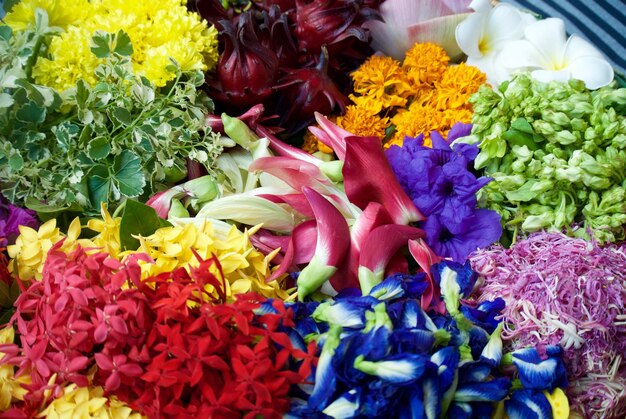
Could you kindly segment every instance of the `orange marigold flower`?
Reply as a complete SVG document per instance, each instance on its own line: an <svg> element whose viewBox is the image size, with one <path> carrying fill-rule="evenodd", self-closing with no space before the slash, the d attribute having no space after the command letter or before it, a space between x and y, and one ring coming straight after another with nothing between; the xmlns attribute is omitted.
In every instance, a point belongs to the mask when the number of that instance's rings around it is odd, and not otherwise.
<svg viewBox="0 0 626 419"><path fill-rule="evenodd" d="M407 51L402 67L406 74L408 79L413 86L418 88L424 85L433 85L435 81L440 79L448 67L449 59L444 49L433 43L417 43Z"/></svg>
<svg viewBox="0 0 626 419"><path fill-rule="evenodd" d="M329 147L317 139L317 138L314 134L307 130L303 138L303 144L301 148L305 151L312 154L318 151L328 154L332 154L333 150Z"/></svg>
<svg viewBox="0 0 626 419"><path fill-rule="evenodd" d="M373 113L367 109L352 105L347 107L346 114L337 118L337 124L344 129L358 136L376 136L382 140L385 136L385 132L389 124L389 117L381 117Z"/></svg>
<svg viewBox="0 0 626 419"><path fill-rule="evenodd" d="M437 94L430 102L435 106L441 109L451 109L464 108L471 109L469 102L470 96L477 92L480 86L486 83L486 75L477 68L472 66L462 63L458 65L448 67L440 80L435 83Z"/></svg>
<svg viewBox="0 0 626 419"><path fill-rule="evenodd" d="M404 106L407 102L406 98L410 93L410 86L402 69L399 62L390 57L380 56L372 56L356 70L352 74L352 78L354 82L354 90L357 94L370 97L381 103L384 108L399 106Z"/></svg>
<svg viewBox="0 0 626 419"><path fill-rule="evenodd" d="M385 144L385 148L394 145L402 146L405 136L414 137L424 133L424 145L429 147L431 146L430 131L438 131L445 138L453 125L458 122L471 123L472 112L467 109L437 109L428 105L415 104L410 106L408 110L401 110L391 119L396 128L396 132L390 141Z"/></svg>

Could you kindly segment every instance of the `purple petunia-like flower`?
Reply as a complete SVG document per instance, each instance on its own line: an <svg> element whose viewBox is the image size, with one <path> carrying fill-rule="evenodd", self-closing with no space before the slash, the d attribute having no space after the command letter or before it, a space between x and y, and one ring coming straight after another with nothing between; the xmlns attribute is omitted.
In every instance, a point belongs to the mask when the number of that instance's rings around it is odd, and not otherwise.
<svg viewBox="0 0 626 419"><path fill-rule="evenodd" d="M476 145L463 144L449 145L457 138L468 135L471 131L471 124L457 123L449 133L447 142L438 132L431 132L432 148L423 145L423 135L414 138L406 137L402 147L392 146L387 151L387 156L395 174L403 188L416 206L428 219L421 224L427 233L426 242L440 255L461 262L465 260L470 253L478 248L487 246L500 238L502 231L499 215L493 211L477 208L476 193L493 179L486 177L477 177L471 170L471 165L478 152Z"/></svg>
<svg viewBox="0 0 626 419"><path fill-rule="evenodd" d="M4 247L9 244L13 244L19 234L19 226L24 225L33 228L38 228L39 224L34 211L27 209L23 209L8 202L5 198L0 196L0 247Z"/></svg>

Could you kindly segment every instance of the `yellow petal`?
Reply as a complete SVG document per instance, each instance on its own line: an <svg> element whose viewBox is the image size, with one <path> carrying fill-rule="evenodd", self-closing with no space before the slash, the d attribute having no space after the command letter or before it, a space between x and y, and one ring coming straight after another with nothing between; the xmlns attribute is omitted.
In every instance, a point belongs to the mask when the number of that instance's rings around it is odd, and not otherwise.
<svg viewBox="0 0 626 419"><path fill-rule="evenodd" d="M548 400L552 408L553 418L556 419L568 419L570 411L568 399L563 390L557 387L551 394L544 390L544 394Z"/></svg>

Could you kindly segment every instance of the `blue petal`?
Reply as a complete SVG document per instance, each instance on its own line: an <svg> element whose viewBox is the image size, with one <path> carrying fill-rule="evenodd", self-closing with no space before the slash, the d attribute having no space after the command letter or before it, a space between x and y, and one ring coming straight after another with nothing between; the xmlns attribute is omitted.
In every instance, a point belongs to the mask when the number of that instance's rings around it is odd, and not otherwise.
<svg viewBox="0 0 626 419"><path fill-rule="evenodd" d="M500 315L505 306L504 300L500 298L497 298L493 301L487 301L482 303L477 307L475 308L464 305L462 305L460 309L466 318L476 325L486 330L490 334L492 333L500 322L500 320L496 320L495 318Z"/></svg>
<svg viewBox="0 0 626 419"><path fill-rule="evenodd" d="M505 402L505 408L509 419L552 419L552 407L542 391L524 390L520 390L514 392L509 400Z"/></svg>
<svg viewBox="0 0 626 419"><path fill-rule="evenodd" d="M426 321L426 315L421 308L420 303L416 300L412 299L404 302L401 315L400 322L400 326L406 328L420 328L420 329L424 328Z"/></svg>
<svg viewBox="0 0 626 419"><path fill-rule="evenodd" d="M547 351L548 356L553 355L549 358L542 360L536 348L528 348L516 351L512 353L512 357L513 364L518 368L518 374L523 386L527 389L548 390L552 391L556 387L563 387L567 386L566 370L561 357L562 351L563 350L548 346Z"/></svg>
<svg viewBox="0 0 626 419"><path fill-rule="evenodd" d="M468 403L453 403L450 407L447 413L447 417L457 419L472 419L473 417L472 415L473 411L472 406Z"/></svg>
<svg viewBox="0 0 626 419"><path fill-rule="evenodd" d="M468 344L471 349L473 359L478 359L484 348L489 341L490 335L482 327L473 326L469 331L469 340Z"/></svg>
<svg viewBox="0 0 626 419"><path fill-rule="evenodd" d="M358 415L358 413L361 407L360 400L360 395L358 391L353 389L342 395L326 407L322 412L325 414L334 418L352 418Z"/></svg>
<svg viewBox="0 0 626 419"><path fill-rule="evenodd" d="M321 304L313 315L316 320L324 320L333 325L337 325L346 328L363 328L365 324L365 312L371 309L373 304L377 303L377 299L371 298L360 297L358 298L347 298L336 301L331 304Z"/></svg>
<svg viewBox="0 0 626 419"><path fill-rule="evenodd" d="M370 295L376 298L380 301L390 300L402 297L405 293L404 288L404 284L401 278L395 275L389 277L383 281L372 288L369 294Z"/></svg>
<svg viewBox="0 0 626 419"><path fill-rule="evenodd" d="M424 408L423 397L420 386L410 386L410 392L400 401L397 414L398 414L398 419L426 419Z"/></svg>
<svg viewBox="0 0 626 419"><path fill-rule="evenodd" d="M463 264L451 261L444 260L434 265L431 269L434 275L435 281L439 283L441 275L446 268L456 272L456 281L460 289L460 293L461 297L467 297L471 294L478 276L476 272L472 270L470 263L467 261Z"/></svg>
<svg viewBox="0 0 626 419"><path fill-rule="evenodd" d="M423 375L427 358L422 355L406 353L408 354L398 354L390 356L380 361L369 361L360 357L355 362L355 368L368 374L373 375L378 377L386 382L396 385L405 385L414 382Z"/></svg>
<svg viewBox="0 0 626 419"><path fill-rule="evenodd" d="M491 374L492 370L492 366L484 362L480 361L471 361L463 364L459 367L459 385L463 384L467 384L484 382Z"/></svg>
<svg viewBox="0 0 626 419"><path fill-rule="evenodd" d="M459 385L453 399L458 402L491 402L503 400L508 393L511 386L511 381L507 378L496 378L490 381L479 383L467 384Z"/></svg>
<svg viewBox="0 0 626 419"><path fill-rule="evenodd" d="M503 327L501 323L492 334L487 344L484 348L480 356L481 360L488 363L494 367L499 365L502 357L502 349L503 345L501 337L502 327Z"/></svg>
<svg viewBox="0 0 626 419"><path fill-rule="evenodd" d="M438 377L433 376L429 376L422 382L424 408L425 416L430 419L439 418L441 413L443 392L440 390Z"/></svg>
<svg viewBox="0 0 626 419"><path fill-rule="evenodd" d="M278 314L278 311L273 307L272 302L273 304L273 299L268 299L264 301L263 301L260 306L255 309L254 310L254 314L258 316L260 316L266 314Z"/></svg>
<svg viewBox="0 0 626 419"><path fill-rule="evenodd" d="M325 351L323 350L319 358L315 374L315 385L307 404L312 408L318 410L322 410L328 403L331 399L337 387L337 375L334 369L332 361L334 353L331 351Z"/></svg>
<svg viewBox="0 0 626 419"><path fill-rule="evenodd" d="M391 344L394 349L400 353L404 353L407 352L412 353L427 354L431 352L435 342L435 338L432 332L426 330L416 329L404 329L400 330L395 330L391 337Z"/></svg>
<svg viewBox="0 0 626 419"><path fill-rule="evenodd" d="M453 384L455 373L458 367L460 359L460 353L456 347L445 347L432 355L430 359L438 368L437 373L441 384L439 384L441 392L445 392Z"/></svg>
<svg viewBox="0 0 626 419"><path fill-rule="evenodd" d="M386 382L381 380L374 380L369 382L369 385L363 388L363 399L361 413L360 417L380 417L384 414L392 412L398 408L399 404L402 400L402 389L408 387L398 387L390 385Z"/></svg>

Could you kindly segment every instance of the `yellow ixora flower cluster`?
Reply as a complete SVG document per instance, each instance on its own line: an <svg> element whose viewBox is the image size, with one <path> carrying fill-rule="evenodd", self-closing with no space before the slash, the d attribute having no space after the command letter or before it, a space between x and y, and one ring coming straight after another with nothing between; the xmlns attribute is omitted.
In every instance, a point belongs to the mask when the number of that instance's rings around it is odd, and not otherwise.
<svg viewBox="0 0 626 419"><path fill-rule="evenodd" d="M125 404L114 397L105 397L103 387L79 387L75 384L70 384L63 389L63 394L51 402L38 416L50 419L86 419L90 418L105 419L140 419L144 417L139 413L135 412Z"/></svg>
<svg viewBox="0 0 626 419"><path fill-rule="evenodd" d="M417 43L408 51L402 63L390 57L376 55L372 56L353 73L354 93L350 97L354 105L348 106L345 114L336 118L337 125L359 136L378 136L387 148L393 144L402 145L405 136L414 137L424 133L424 144L430 147L430 131L438 131L445 137L452 126L458 122L470 123L472 110L469 99L486 80L486 76L474 67L463 64L449 66L449 58L440 46L430 43Z"/></svg>
<svg viewBox="0 0 626 419"><path fill-rule="evenodd" d="M250 243L250 235L255 233L260 226L241 232L234 225L225 233L217 232L209 221L202 221L196 224L160 228L148 237L138 237L140 244L139 249L121 251L119 228L121 219L112 217L103 205L102 210L102 219L92 219L87 222L87 227L98 234L88 239L81 239L81 226L78 218L72 222L66 236L57 228L55 219L50 220L40 226L39 231L20 225L20 233L15 244L7 247L10 259L9 270L23 280L41 280L47 254L50 248L59 241L64 240L60 250L69 253L79 245L91 251L104 251L117 260L121 260L135 253L145 253L153 259L155 263L141 262L142 277L146 278L183 267L188 269L199 265L196 254L206 261L215 255L220 262L226 284L226 295L230 298L239 293L256 292L266 297L286 299L288 295L283 289L281 280L265 281L270 274L270 262L277 252L265 256ZM210 294L216 291L210 286L207 290ZM214 274L220 278L219 273L215 270Z"/></svg>
<svg viewBox="0 0 626 419"><path fill-rule="evenodd" d="M14 374L16 368L12 365L4 364L0 366L0 412L4 412L10 408L13 403L22 400L27 391L22 385L27 385L31 384L31 377L26 374L16 378ZM7 326L0 330L0 344L11 344L14 342L15 334L12 326ZM6 355L0 351L0 360Z"/></svg>
<svg viewBox="0 0 626 419"><path fill-rule="evenodd" d="M65 90L74 87L78 79L83 79L91 84L96 83L94 71L101 62L90 50L92 36L96 30L113 33L123 30L129 35L133 48L131 59L135 73L146 77L157 86L163 86L176 75L167 68L171 64L170 58L175 60L183 71L201 70L206 71L214 68L218 59L218 47L217 30L210 26L195 13L189 12L185 6L186 0L127 1L123 0L70 0L66 1L44 0L23 0L11 9L5 18L5 22L15 30L22 30L34 24L36 7L48 12L50 25L62 28L63 32L52 38L48 46L47 57L39 57L33 69L33 76L38 83L60 90Z"/></svg>

